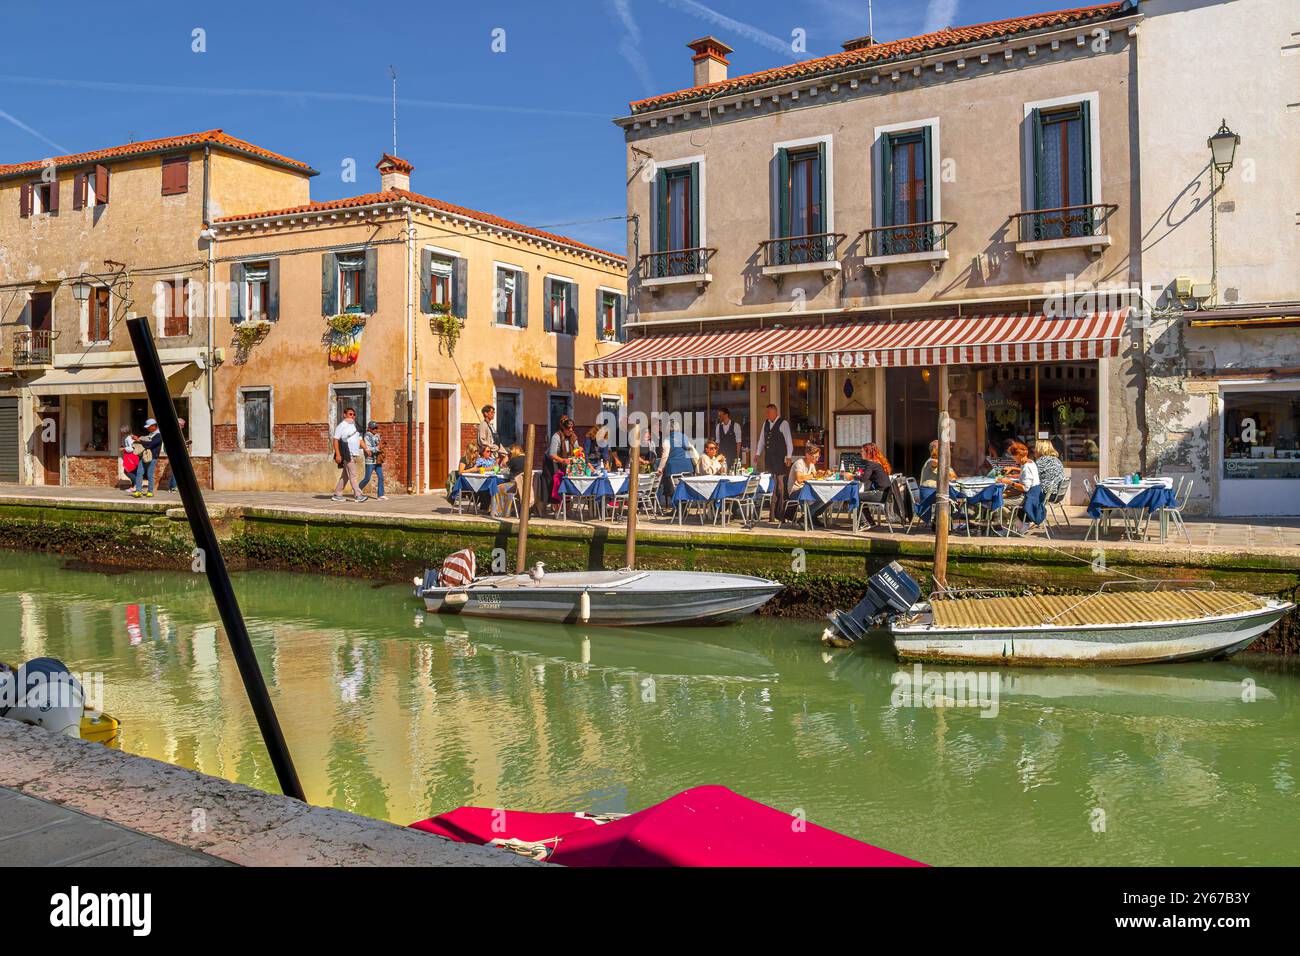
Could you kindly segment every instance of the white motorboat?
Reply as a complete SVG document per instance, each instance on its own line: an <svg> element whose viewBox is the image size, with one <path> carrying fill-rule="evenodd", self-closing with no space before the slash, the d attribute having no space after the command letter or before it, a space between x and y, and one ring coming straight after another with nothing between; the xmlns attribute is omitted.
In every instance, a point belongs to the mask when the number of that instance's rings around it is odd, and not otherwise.
<svg viewBox="0 0 1300 956"><path fill-rule="evenodd" d="M1295 606L1290 602L1237 591L1221 590L1208 583L1156 581L1112 583L1088 595L1011 595L983 590L939 590L922 603L917 583L895 562L870 579L867 595L851 613L833 612L823 641L840 646L862 639L873 626L886 625L899 659L936 662L1035 665L1138 664L1208 659L1227 656L1246 648Z"/></svg>
<svg viewBox="0 0 1300 956"><path fill-rule="evenodd" d="M431 569L415 582L415 595L424 600L427 611L445 614L558 623L621 626L713 624L730 622L755 612L784 587L779 582L751 576L706 572L641 570L546 572L536 567L528 574L477 576L469 584L444 582L438 569Z"/></svg>

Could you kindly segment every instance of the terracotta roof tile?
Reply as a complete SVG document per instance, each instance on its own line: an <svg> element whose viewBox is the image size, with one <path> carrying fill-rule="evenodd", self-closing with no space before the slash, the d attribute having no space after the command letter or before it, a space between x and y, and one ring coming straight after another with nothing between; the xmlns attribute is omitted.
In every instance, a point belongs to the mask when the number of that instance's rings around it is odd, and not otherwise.
<svg viewBox="0 0 1300 956"><path fill-rule="evenodd" d="M201 147L207 145L267 160L314 175L316 171L306 164L271 151L225 133L220 128L201 132L138 142L102 149L52 158L57 168L129 158L133 156L174 149ZM49 160L41 160L12 164L0 164L0 178L20 173L39 171Z"/></svg>
<svg viewBox="0 0 1300 956"><path fill-rule="evenodd" d="M411 163L401 158L385 152L382 155L380 160L376 165L376 169L382 169L387 165L392 167L393 171L398 172L409 173L413 171L414 167Z"/></svg>
<svg viewBox="0 0 1300 956"><path fill-rule="evenodd" d="M217 218L214 222L220 224L302 214L310 214L406 201L438 211L470 219L497 227L523 233L580 250L626 262L624 255L597 248L564 236L531 227L488 213L471 209L401 189L394 188L383 192L370 193L331 201L317 201L294 207L241 214Z"/></svg>
<svg viewBox="0 0 1300 956"><path fill-rule="evenodd" d="M1003 37L1044 29L1106 19L1121 14L1132 6L1131 0L1024 16L968 26L948 28L919 36L875 44L830 55L631 102L629 106L633 114L723 94L733 93L898 57L915 55L977 42L993 41Z"/></svg>

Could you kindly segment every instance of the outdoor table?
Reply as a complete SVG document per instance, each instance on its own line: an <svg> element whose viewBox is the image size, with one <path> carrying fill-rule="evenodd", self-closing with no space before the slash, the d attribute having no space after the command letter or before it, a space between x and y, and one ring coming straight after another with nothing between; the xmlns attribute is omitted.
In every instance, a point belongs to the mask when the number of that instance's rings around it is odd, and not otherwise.
<svg viewBox="0 0 1300 956"><path fill-rule="evenodd" d="M1168 508L1175 504L1172 478L1146 478L1135 484L1122 477L1105 478L1095 487L1088 508L1088 514L1093 520L1085 539L1095 531L1099 541L1102 518L1106 510L1120 510L1124 512L1125 536L1131 537L1129 526L1130 515L1136 531L1137 518L1142 511L1159 514L1160 543L1166 543L1168 527Z"/></svg>
<svg viewBox="0 0 1300 956"><path fill-rule="evenodd" d="M854 479L809 479L804 482L794 499L800 503L806 532L812 530L811 516L813 505L818 504L850 503L851 508L853 532L858 530L860 494L858 481Z"/></svg>
<svg viewBox="0 0 1300 956"><path fill-rule="evenodd" d="M985 509L991 514L1002 509L1004 500L1005 485L992 478L977 476L950 480L949 485L949 499L965 501L968 508L974 506ZM918 514L923 520L930 520L937 491L937 487L926 487L921 489ZM970 516L968 512L967 519L969 532Z"/></svg>
<svg viewBox="0 0 1300 956"><path fill-rule="evenodd" d="M492 498L496 497L500 484L509 479L494 472L480 473L463 472L458 474L452 490L451 501L462 507L461 495L467 493L471 495L476 495L480 492L485 492Z"/></svg>
<svg viewBox="0 0 1300 956"><path fill-rule="evenodd" d="M719 509L723 499L743 494L749 479L750 475L723 475L686 475L679 480L671 498L675 516L679 523L684 523L684 510L687 502L708 502ZM759 492L766 494L771 485L771 474L763 473L759 478Z"/></svg>
<svg viewBox="0 0 1300 956"><path fill-rule="evenodd" d="M626 493L630 475L627 471L587 476L566 475L561 482L559 489L560 499L560 518L567 518L567 506L569 498L582 498L601 499L603 513L606 501L611 497Z"/></svg>

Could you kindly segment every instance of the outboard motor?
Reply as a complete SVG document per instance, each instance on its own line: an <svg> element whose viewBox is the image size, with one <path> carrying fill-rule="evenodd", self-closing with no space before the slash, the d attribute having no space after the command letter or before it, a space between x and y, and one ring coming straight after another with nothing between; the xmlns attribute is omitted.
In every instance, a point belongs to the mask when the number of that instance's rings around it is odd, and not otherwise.
<svg viewBox="0 0 1300 956"><path fill-rule="evenodd" d="M832 628L828 628L822 637L825 642L834 644L837 633L841 643L852 643L863 638L871 627L875 626L890 614L904 614L920 600L921 590L919 585L895 560L869 579L866 594L851 612L831 611Z"/></svg>
<svg viewBox="0 0 1300 956"><path fill-rule="evenodd" d="M36 658L20 666L16 671L6 667L0 667L0 717L6 717L40 727L52 733L78 737L85 701L84 689L62 662L53 658Z"/></svg>

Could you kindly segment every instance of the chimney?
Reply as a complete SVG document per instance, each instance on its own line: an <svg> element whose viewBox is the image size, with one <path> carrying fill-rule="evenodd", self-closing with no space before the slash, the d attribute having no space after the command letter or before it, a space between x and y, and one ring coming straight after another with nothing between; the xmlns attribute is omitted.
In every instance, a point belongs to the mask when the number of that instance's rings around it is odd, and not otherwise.
<svg viewBox="0 0 1300 956"><path fill-rule="evenodd" d="M735 51L717 38L709 35L686 44L695 54L692 59L694 66L694 88L728 79L728 64L727 55Z"/></svg>
<svg viewBox="0 0 1300 956"><path fill-rule="evenodd" d="M869 47L875 45L873 35L869 34L864 36L846 41L841 45L844 51L849 52Z"/></svg>
<svg viewBox="0 0 1300 956"><path fill-rule="evenodd" d="M385 152L375 167L381 172L381 191L388 191L393 189L410 190L410 174L413 170L413 164Z"/></svg>

